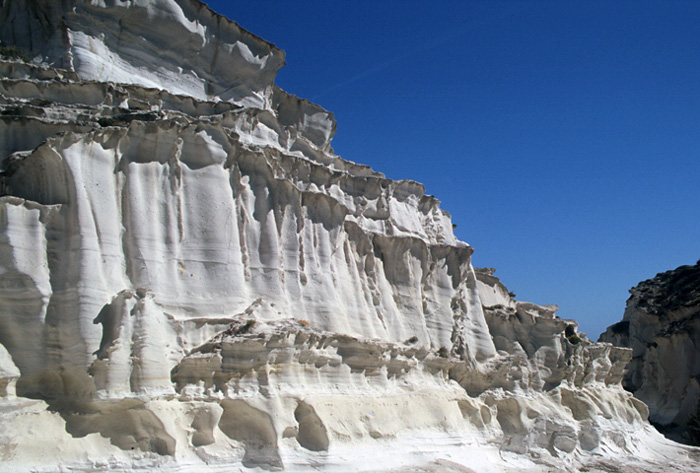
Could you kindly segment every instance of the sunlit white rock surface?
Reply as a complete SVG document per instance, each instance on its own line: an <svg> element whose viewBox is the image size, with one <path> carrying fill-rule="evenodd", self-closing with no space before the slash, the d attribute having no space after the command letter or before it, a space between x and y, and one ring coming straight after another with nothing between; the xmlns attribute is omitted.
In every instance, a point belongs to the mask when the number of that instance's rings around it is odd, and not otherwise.
<svg viewBox="0 0 700 473"><path fill-rule="evenodd" d="M610 327L601 336L601 340L633 349L633 357L624 380L624 386L649 405L651 420L663 428L672 438L693 443L700 442L699 432L694 437L685 431L688 420L697 415L700 402L700 302L700 261L694 265L682 266L642 282L632 289L622 321Z"/></svg>
<svg viewBox="0 0 700 473"><path fill-rule="evenodd" d="M418 182L389 180L367 167L338 158L329 145L336 126L331 114L274 86L274 75L283 62L283 52L192 0L110 1L1 1L1 40L30 50L35 63L0 59L0 149L2 156L0 222L0 471L104 471L117 468L129 471L397 471L635 471L687 471L697 466L697 452L666 441L647 424L647 407L621 388L620 381L632 352L578 336L575 322L556 317L557 308L516 301L490 270L472 269L472 248L454 237L449 216Z"/></svg>

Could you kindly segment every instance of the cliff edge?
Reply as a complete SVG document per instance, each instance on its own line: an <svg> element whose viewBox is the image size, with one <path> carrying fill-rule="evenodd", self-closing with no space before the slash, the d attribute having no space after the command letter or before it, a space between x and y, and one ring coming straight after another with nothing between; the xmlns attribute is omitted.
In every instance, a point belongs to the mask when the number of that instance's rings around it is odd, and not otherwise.
<svg viewBox="0 0 700 473"><path fill-rule="evenodd" d="M619 385L632 350L593 342L577 332L577 323L556 316L557 307L516 301L490 269L473 269L471 247L454 236L449 215L419 182L391 180L368 167L338 158L330 146L336 123L328 111L275 87L274 76L283 63L283 52L194 0L1 0L0 40L25 51L26 58L0 57L0 420L0 471L296 471L361 472L470 471L686 471L697 466L696 451L663 439L647 422L647 407Z"/></svg>

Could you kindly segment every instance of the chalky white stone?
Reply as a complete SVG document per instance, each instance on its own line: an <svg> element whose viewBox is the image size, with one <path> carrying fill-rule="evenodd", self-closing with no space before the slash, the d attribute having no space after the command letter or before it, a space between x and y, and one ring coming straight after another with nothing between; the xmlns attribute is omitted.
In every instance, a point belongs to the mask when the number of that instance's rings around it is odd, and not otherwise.
<svg viewBox="0 0 700 473"><path fill-rule="evenodd" d="M286 471L537 471L612 468L686 471L697 464L697 453L662 439L646 421L647 407L622 389L619 382L632 352L577 336L575 322L554 316L557 308L516 301L490 270L473 270L470 246L454 238L450 217L416 181L391 181L368 167L338 158L329 146L336 124L330 113L273 85L274 76L285 60L283 52L194 0L0 0L0 40L27 50L34 60L0 59L0 149L2 161L0 213L0 471L253 471L282 469Z"/></svg>

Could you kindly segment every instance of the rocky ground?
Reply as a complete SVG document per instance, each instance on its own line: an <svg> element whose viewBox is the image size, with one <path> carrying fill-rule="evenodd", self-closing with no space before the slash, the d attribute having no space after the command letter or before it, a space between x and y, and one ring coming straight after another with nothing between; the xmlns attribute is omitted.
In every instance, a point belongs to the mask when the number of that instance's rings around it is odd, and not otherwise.
<svg viewBox="0 0 700 473"><path fill-rule="evenodd" d="M619 471L690 471L698 465L696 451L665 440L648 424L648 408L619 384L633 351L586 339L573 321L556 317L557 307L517 301L490 269L473 269L470 245L455 239L449 214L415 181L392 181L367 167L337 157L329 144L336 127L332 114L273 85L285 53L193 0L116 2L2 0L1 41L27 53L0 59L0 410L0 471L310 471Z"/></svg>

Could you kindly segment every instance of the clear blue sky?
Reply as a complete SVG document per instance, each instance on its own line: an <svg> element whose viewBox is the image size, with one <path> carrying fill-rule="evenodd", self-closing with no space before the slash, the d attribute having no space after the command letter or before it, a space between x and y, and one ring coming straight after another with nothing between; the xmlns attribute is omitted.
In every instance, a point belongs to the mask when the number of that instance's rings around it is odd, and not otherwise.
<svg viewBox="0 0 700 473"><path fill-rule="evenodd" d="M576 319L592 339L622 317L629 288L661 271L696 262L700 255L700 2L686 1L547 1L351 1L273 1L237 2L209 0L209 6L287 52L287 62L276 82L288 92L314 101L335 114L339 128L332 146L341 157L368 165L394 179L408 178L422 182L452 215L458 237L475 247L473 265L498 268L496 274L522 300L560 306L559 316Z"/></svg>

